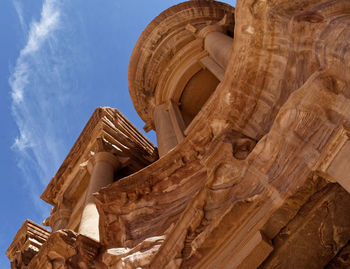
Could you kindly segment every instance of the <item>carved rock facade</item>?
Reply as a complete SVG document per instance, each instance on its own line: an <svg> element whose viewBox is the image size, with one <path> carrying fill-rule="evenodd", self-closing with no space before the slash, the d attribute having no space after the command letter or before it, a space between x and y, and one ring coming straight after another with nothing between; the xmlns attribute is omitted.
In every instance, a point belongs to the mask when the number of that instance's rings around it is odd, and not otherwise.
<svg viewBox="0 0 350 269"><path fill-rule="evenodd" d="M350 217L350 84L350 2L346 0L281 0L271 1L237 0L236 9L223 3L201 0L181 3L166 10L153 20L143 32L132 53L129 69L129 89L136 110L145 123L145 130L155 129L160 159L156 150L116 109L98 108L61 167L41 197L55 207L45 223L54 231L26 266L30 268L113 268L343 268L349 267ZM15 251L21 253L21 246L12 244L8 253L12 263ZM16 261L13 268L21 268Z"/></svg>

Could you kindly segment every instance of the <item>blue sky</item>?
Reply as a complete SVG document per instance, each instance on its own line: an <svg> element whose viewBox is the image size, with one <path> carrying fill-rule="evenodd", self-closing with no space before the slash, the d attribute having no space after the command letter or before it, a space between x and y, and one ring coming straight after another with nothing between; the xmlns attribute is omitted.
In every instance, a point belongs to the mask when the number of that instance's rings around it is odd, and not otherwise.
<svg viewBox="0 0 350 269"><path fill-rule="evenodd" d="M133 108L128 92L127 77L128 65L131 52L139 36L148 23L163 10L182 1L158 0L105 0L101 1L93 0L0 0L0 7L0 136L1 162L2 179L0 191L0 208L2 215L0 227L0 268L9 268L9 263L4 253L10 244L15 234L25 219L31 219L40 224L49 214L50 207L38 197L54 175L96 107L101 106L117 107L137 128L142 129L143 124ZM148 138L155 143L155 133L148 133ZM233 1L225 1L233 5Z"/></svg>

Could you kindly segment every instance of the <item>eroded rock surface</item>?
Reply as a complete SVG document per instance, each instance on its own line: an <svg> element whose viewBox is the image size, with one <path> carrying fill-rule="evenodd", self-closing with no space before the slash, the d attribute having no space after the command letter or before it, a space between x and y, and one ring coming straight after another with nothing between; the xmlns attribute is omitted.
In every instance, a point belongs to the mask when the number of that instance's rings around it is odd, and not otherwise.
<svg viewBox="0 0 350 269"><path fill-rule="evenodd" d="M350 2L346 0L275 0L271 1L237 0L236 9L218 2L201 0L182 3L163 12L145 29L132 54L129 72L130 91L136 110L145 122L145 130L156 129L161 159L155 160L152 145L146 159L154 162L141 169L136 169L95 193L94 197L99 219L99 242L90 241L81 235L71 234L74 240L68 244L73 253L59 259L62 264L98 268L321 268L347 268L349 264L350 215L350 168L347 164L350 160L350 65ZM69 232L53 234L50 238L69 238ZM188 106L191 100L201 100L193 104L193 111ZM53 182L49 189L55 191L57 182ZM65 201L59 194L53 201ZM204 79L206 72L213 73Z"/></svg>

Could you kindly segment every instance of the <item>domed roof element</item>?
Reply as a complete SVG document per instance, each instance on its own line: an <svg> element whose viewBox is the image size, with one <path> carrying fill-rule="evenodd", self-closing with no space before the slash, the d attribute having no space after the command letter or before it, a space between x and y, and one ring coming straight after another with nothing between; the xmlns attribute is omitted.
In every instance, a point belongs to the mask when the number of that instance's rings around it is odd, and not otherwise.
<svg viewBox="0 0 350 269"><path fill-rule="evenodd" d="M215 24L221 20L226 16L225 25L230 31L228 34L233 35L234 21L234 8L227 4L220 2L199 0L201 1L189 1L171 7L163 12L152 21L146 28L141 35L132 53L129 65L129 72L128 76L129 82L129 90L135 109L146 124L145 129L152 129L152 115L154 107L156 104L155 98L157 85L162 74L174 56L188 44L196 39L194 32L200 30L209 25Z"/></svg>

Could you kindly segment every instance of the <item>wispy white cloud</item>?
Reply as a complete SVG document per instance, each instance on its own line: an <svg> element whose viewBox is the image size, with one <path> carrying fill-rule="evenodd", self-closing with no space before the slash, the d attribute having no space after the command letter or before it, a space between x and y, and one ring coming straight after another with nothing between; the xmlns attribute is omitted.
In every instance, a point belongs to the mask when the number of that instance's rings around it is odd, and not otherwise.
<svg viewBox="0 0 350 269"><path fill-rule="evenodd" d="M60 12L59 11L57 2L54 0L45 0L42 10L40 22L33 22L30 28L28 41L25 47L21 52L21 55L25 56L25 55L33 53L37 51L41 47L42 43L46 41L49 35L53 33L54 30L58 27L59 23Z"/></svg>
<svg viewBox="0 0 350 269"><path fill-rule="evenodd" d="M46 0L43 5L41 15L40 21L38 22L35 21L31 23L27 42L24 48L20 52L19 58L18 58L14 73L10 80L10 85L12 89L12 97L14 102L17 103L23 101L23 91L25 87L28 83L28 78L30 70L28 63L28 57L35 56L34 54L40 49L43 43L48 41L48 39L52 36L59 25L60 12L59 11L58 4L56 0ZM14 1L15 6L18 14L21 25L24 25L24 21L22 13L22 9L18 1Z"/></svg>
<svg viewBox="0 0 350 269"><path fill-rule="evenodd" d="M57 134L57 130L55 127L55 116L62 108L61 96L67 96L66 92L57 90L59 86L61 78L60 72L64 69L64 61L55 51L59 45L58 40L56 36L61 26L61 12L58 0L44 0L39 21L32 21L26 34L27 38L25 45L20 52L13 70L9 79L9 83L11 88L12 104L12 111L14 119L18 127L19 133L18 137L14 138L13 150L18 153L18 166L21 170L29 186L30 193L38 210L41 210L43 215L47 214L46 208L39 203L39 190L48 183L62 158L62 143ZM26 30L21 4L15 0L14 5L22 28Z"/></svg>
<svg viewBox="0 0 350 269"><path fill-rule="evenodd" d="M22 29L23 30L25 31L27 27L27 26L24 19L23 12L23 8L20 2L16 0L14 0L13 3L14 6L20 22Z"/></svg>

